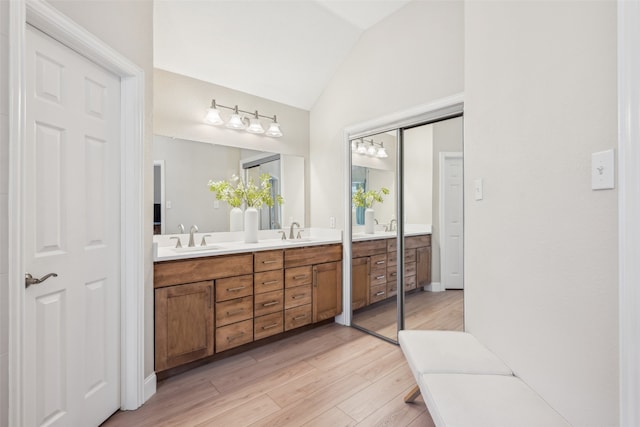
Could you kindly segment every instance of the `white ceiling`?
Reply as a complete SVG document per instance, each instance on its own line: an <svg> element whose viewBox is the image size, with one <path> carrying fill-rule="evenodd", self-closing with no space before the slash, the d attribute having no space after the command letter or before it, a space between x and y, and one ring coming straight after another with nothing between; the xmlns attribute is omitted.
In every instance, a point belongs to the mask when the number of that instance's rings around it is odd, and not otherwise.
<svg viewBox="0 0 640 427"><path fill-rule="evenodd" d="M154 5L154 67L163 69L308 110L312 107L333 75L364 31L405 5L409 0L155 0Z"/></svg>

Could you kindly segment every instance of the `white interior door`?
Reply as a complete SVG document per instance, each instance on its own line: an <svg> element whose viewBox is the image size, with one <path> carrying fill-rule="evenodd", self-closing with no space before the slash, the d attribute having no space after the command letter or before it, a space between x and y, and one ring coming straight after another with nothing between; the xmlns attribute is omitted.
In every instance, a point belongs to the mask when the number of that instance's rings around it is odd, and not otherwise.
<svg viewBox="0 0 640 427"><path fill-rule="evenodd" d="M24 254L26 272L37 278L53 272L58 275L26 289L25 302L24 364L25 426L96 426L120 407L120 80L92 62L32 27L27 27L26 110Z"/></svg>
<svg viewBox="0 0 640 427"><path fill-rule="evenodd" d="M463 289L463 170L463 162L462 153L441 153L440 165L441 183L440 201L441 211L440 220L441 278L442 286L446 289Z"/></svg>

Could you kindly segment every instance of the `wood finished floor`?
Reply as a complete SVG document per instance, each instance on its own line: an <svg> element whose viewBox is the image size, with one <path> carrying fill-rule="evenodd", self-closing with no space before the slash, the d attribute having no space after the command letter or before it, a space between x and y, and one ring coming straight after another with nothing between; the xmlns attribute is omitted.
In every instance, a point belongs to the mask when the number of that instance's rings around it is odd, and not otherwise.
<svg viewBox="0 0 640 427"><path fill-rule="evenodd" d="M405 328L419 330L463 330L463 290L448 290L444 292L426 292L420 291L405 295ZM390 298L383 303L355 312L352 323L397 341L397 311L395 298Z"/></svg>
<svg viewBox="0 0 640 427"><path fill-rule="evenodd" d="M402 399L416 384L399 347L352 328L331 324L224 359L167 379L158 384L157 393L138 410L117 413L104 423L104 427L185 426L222 426L226 427L255 426L315 426L324 427L353 426L430 426L434 425L421 397L411 404L405 404ZM444 304L434 304L433 310L420 310L423 314L422 324L455 324L451 329L462 329L462 316L457 314L457 323L448 318L456 317L447 311ZM461 300L463 292L457 292Z"/></svg>

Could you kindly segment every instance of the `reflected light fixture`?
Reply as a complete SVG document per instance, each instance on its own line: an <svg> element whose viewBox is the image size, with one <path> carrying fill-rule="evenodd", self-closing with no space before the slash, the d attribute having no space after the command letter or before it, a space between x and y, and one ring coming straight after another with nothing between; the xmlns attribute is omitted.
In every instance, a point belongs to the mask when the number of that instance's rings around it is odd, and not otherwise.
<svg viewBox="0 0 640 427"><path fill-rule="evenodd" d="M259 114L258 110L251 112L239 109L238 105L231 107L218 104L215 99L212 99L211 105L208 109L205 117L204 122L208 124L217 126L224 125L228 128L236 130L244 130L250 133L257 134L263 134L270 137L279 137L284 136L277 121L276 115L271 116L267 116ZM220 112L220 108L231 110L232 114L226 123ZM259 118L268 119L272 121L269 126L266 132Z"/></svg>
<svg viewBox="0 0 640 427"><path fill-rule="evenodd" d="M351 140L351 147L352 151L359 154L366 155L372 157L383 158L387 158L388 154L384 147L383 142L376 142L373 140L367 140L363 138L358 139L360 140Z"/></svg>

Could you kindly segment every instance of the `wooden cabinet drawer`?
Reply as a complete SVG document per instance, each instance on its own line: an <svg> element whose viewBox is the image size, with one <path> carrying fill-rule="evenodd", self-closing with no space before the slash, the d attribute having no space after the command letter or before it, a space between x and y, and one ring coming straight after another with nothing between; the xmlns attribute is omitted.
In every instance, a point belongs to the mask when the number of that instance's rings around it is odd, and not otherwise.
<svg viewBox="0 0 640 427"><path fill-rule="evenodd" d="M298 287L285 289L285 293L284 308L287 309L295 307L302 305L310 304L312 301L312 288L310 283L309 285L299 286Z"/></svg>
<svg viewBox="0 0 640 427"><path fill-rule="evenodd" d="M215 288L216 302L226 301L231 299L245 297L253 294L253 275L242 275L244 276L230 277L232 278L219 279L215 281Z"/></svg>
<svg viewBox="0 0 640 427"><path fill-rule="evenodd" d="M405 238L405 249L413 249L426 246L431 246L431 235L422 235L418 236L413 236Z"/></svg>
<svg viewBox="0 0 640 427"><path fill-rule="evenodd" d="M370 257L371 261L371 270L376 269L384 267L386 267L387 263L387 254L386 253L382 254L374 255Z"/></svg>
<svg viewBox="0 0 640 427"><path fill-rule="evenodd" d="M405 276L415 276L416 272L416 263L414 262L408 262L406 263L405 264Z"/></svg>
<svg viewBox="0 0 640 427"><path fill-rule="evenodd" d="M395 266L388 266L387 269L387 280L390 281L395 281L397 277L397 266L393 265Z"/></svg>
<svg viewBox="0 0 640 427"><path fill-rule="evenodd" d="M405 263L415 262L416 260L416 250L414 249L406 249L405 252Z"/></svg>
<svg viewBox="0 0 640 427"><path fill-rule="evenodd" d="M387 255L387 266L393 266L397 265L397 251L392 251L394 252L388 252Z"/></svg>
<svg viewBox="0 0 640 427"><path fill-rule="evenodd" d="M253 341L253 319L247 320L222 327L216 329L216 353L224 351Z"/></svg>
<svg viewBox="0 0 640 427"><path fill-rule="evenodd" d="M377 239L375 240L371 240L358 242L354 242L352 246L352 258L358 258L380 254L387 252L386 247L386 239Z"/></svg>
<svg viewBox="0 0 640 427"><path fill-rule="evenodd" d="M370 303L374 303L383 300L387 297L387 293L386 288L387 287L386 283L376 286L372 286L370 290Z"/></svg>
<svg viewBox="0 0 640 427"><path fill-rule="evenodd" d="M314 246L299 248L285 249L285 267L288 268L338 261L342 259L342 245L322 245L320 246Z"/></svg>
<svg viewBox="0 0 640 427"><path fill-rule="evenodd" d="M288 288L304 285L311 284L312 282L312 266L302 266L304 267L288 268L285 271L285 287Z"/></svg>
<svg viewBox="0 0 640 427"><path fill-rule="evenodd" d="M268 251L256 252L254 255L254 272L258 272L281 269L283 268L283 250L274 250L272 251Z"/></svg>
<svg viewBox="0 0 640 427"><path fill-rule="evenodd" d="M236 276L253 273L253 254L244 254L240 255L218 256L195 259L159 262L154 264L154 288L216 279L220 278Z"/></svg>
<svg viewBox="0 0 640 427"><path fill-rule="evenodd" d="M391 297L397 295L397 282L393 281L395 282L387 282L387 297Z"/></svg>
<svg viewBox="0 0 640 427"><path fill-rule="evenodd" d="M283 290L279 290L261 294L255 294L255 302L254 311L255 317L261 316L283 310L283 300L284 294Z"/></svg>
<svg viewBox="0 0 640 427"><path fill-rule="evenodd" d="M395 238L391 239L387 239L386 242L386 251L389 252L397 252L397 239Z"/></svg>
<svg viewBox="0 0 640 427"><path fill-rule="evenodd" d="M415 275L413 276L409 276L405 277L405 281L404 287L405 291L416 289L416 277Z"/></svg>
<svg viewBox="0 0 640 427"><path fill-rule="evenodd" d="M258 340L264 338L283 332L284 330L283 314L280 310L280 312L275 313L255 318L254 321L254 340Z"/></svg>
<svg viewBox="0 0 640 427"><path fill-rule="evenodd" d="M216 303L215 317L216 319L216 327L222 326L252 318L253 316L253 296L248 296L242 298Z"/></svg>
<svg viewBox="0 0 640 427"><path fill-rule="evenodd" d="M285 331L293 329L310 324L312 319L312 308L311 304L301 306L285 310L284 315Z"/></svg>
<svg viewBox="0 0 640 427"><path fill-rule="evenodd" d="M254 274L254 293L257 294L279 290L283 290L283 269L257 273Z"/></svg>
<svg viewBox="0 0 640 427"><path fill-rule="evenodd" d="M388 281L387 276L387 270L384 268L379 268L374 270L373 267L370 276L370 285L373 286L384 284Z"/></svg>

